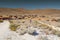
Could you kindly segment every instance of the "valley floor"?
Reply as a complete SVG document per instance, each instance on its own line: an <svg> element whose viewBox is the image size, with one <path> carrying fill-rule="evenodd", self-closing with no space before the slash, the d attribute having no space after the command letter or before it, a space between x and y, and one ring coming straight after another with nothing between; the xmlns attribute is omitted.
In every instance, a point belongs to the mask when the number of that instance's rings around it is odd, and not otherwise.
<svg viewBox="0 0 60 40"><path fill-rule="evenodd" d="M45 27L37 25L38 27L33 27L36 26L36 24L34 24L35 23L35 21L32 21L32 24L29 25L29 21L26 22L25 24L24 23L20 23L21 26L24 26L24 27L20 27L20 25L16 31L13 31L10 28L11 23L9 21L5 20L2 23L0 23L0 40L60 40L60 37L58 35L53 34L53 31L51 30L51 31L49 31L49 25L48 25L48 28L46 28L47 26ZM39 21L41 23L36 22L37 24L41 24L41 25L45 23ZM54 31L55 29L53 29L53 26L51 26ZM28 26L28 28L25 28L25 25L26 27ZM55 30L60 32L59 30ZM26 26L26 24L28 25ZM29 26L31 26L29 27ZM22 22L22 21L21 21ZM32 25L33 24L33 25Z"/></svg>

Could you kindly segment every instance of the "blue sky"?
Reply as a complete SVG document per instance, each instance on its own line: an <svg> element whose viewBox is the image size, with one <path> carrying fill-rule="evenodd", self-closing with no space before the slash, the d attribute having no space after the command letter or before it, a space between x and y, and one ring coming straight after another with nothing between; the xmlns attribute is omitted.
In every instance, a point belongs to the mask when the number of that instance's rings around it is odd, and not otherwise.
<svg viewBox="0 0 60 40"><path fill-rule="evenodd" d="M58 0L0 0L0 8L19 8L32 9L40 9L51 8L56 9L60 9L60 1Z"/></svg>

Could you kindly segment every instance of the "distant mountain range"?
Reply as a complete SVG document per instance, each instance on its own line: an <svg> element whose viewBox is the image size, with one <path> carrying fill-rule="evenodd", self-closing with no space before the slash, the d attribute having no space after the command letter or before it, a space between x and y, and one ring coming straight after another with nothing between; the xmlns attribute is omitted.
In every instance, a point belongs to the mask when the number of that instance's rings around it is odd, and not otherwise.
<svg viewBox="0 0 60 40"><path fill-rule="evenodd" d="M56 16L60 16L60 10L58 9L41 9L29 10L21 8L14 8L16 9L10 8L0 8L0 15L14 15L27 14L31 14L44 15L49 15Z"/></svg>

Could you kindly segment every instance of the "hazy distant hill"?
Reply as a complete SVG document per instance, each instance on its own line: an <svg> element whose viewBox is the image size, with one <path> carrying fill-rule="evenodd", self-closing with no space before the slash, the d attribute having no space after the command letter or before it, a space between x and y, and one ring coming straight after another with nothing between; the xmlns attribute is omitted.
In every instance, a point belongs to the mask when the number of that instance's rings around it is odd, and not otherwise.
<svg viewBox="0 0 60 40"><path fill-rule="evenodd" d="M17 9L9 8L0 8L0 15L13 15L26 14L32 14L45 15L51 15L56 16L60 16L60 10L56 9L41 9L29 10L21 8L15 8Z"/></svg>

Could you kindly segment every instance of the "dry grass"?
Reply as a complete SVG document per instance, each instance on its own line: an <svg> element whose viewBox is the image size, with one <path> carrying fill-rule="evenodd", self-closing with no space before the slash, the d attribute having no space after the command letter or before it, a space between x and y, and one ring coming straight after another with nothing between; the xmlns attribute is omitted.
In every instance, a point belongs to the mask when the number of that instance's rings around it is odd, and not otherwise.
<svg viewBox="0 0 60 40"><path fill-rule="evenodd" d="M0 22L3 22L3 20L0 20Z"/></svg>
<svg viewBox="0 0 60 40"><path fill-rule="evenodd" d="M11 24L10 27L10 28L12 31L16 31L16 30L18 26L18 25Z"/></svg>

